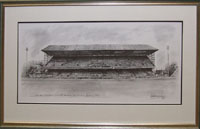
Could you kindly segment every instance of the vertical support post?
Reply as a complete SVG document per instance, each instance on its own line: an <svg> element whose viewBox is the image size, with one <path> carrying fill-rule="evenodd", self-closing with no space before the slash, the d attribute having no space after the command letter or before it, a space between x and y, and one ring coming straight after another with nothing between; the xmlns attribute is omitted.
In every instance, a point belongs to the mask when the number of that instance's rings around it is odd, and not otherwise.
<svg viewBox="0 0 200 129"><path fill-rule="evenodd" d="M28 48L24 49L26 50L26 78L28 75Z"/></svg>
<svg viewBox="0 0 200 129"><path fill-rule="evenodd" d="M169 66L170 66L169 59L169 50L170 48L168 44L167 46L167 62L168 72L168 76L170 76L170 75L169 71L170 73L169 69L170 71Z"/></svg>

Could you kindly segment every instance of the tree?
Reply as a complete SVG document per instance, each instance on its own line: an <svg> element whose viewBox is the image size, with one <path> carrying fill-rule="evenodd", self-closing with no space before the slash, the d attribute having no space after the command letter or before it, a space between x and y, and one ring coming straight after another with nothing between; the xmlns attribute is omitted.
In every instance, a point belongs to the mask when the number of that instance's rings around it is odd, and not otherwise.
<svg viewBox="0 0 200 129"><path fill-rule="evenodd" d="M171 64L164 69L168 72L168 76L171 76L178 68L177 64L175 63L173 63Z"/></svg>

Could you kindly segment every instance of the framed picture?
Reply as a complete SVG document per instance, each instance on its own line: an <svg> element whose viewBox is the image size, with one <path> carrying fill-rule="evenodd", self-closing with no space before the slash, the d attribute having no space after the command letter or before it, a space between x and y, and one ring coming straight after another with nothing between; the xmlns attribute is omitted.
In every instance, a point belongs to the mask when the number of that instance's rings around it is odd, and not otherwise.
<svg viewBox="0 0 200 129"><path fill-rule="evenodd" d="M133 1L127 2L52 2L48 1L44 2L35 2L31 1L19 2L15 1L11 2L5 1L1 3L2 13L1 26L2 27L1 36L1 126L38 126L93 127L127 127L142 126L199 127L199 121L199 44L199 2L149 2L137 3Z"/></svg>

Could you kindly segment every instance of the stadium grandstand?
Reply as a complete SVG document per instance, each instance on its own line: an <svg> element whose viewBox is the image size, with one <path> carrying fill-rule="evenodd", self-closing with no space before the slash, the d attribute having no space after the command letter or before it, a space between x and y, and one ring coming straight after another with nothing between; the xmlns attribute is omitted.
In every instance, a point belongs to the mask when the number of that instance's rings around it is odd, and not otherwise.
<svg viewBox="0 0 200 129"><path fill-rule="evenodd" d="M155 58L154 53L159 50L149 45L142 44L138 45L126 44L95 44L93 45L50 45L43 49L42 50L46 55L45 67L47 74L57 78L76 79L129 79L145 77L151 76L153 72L152 72L155 66Z"/></svg>

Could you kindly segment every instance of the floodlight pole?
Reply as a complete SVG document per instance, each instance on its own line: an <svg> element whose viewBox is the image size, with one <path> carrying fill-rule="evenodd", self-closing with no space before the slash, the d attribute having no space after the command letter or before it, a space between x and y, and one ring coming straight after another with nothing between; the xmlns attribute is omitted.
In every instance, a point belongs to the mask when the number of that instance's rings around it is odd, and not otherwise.
<svg viewBox="0 0 200 129"><path fill-rule="evenodd" d="M24 49L26 50L26 76L28 76L28 48Z"/></svg>
<svg viewBox="0 0 200 129"><path fill-rule="evenodd" d="M169 69L170 71L169 67L170 63L169 65L169 50L170 48L168 44L167 46L167 60L168 72L168 76L170 76L169 73Z"/></svg>

